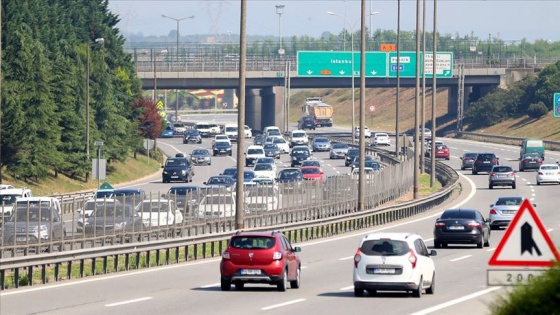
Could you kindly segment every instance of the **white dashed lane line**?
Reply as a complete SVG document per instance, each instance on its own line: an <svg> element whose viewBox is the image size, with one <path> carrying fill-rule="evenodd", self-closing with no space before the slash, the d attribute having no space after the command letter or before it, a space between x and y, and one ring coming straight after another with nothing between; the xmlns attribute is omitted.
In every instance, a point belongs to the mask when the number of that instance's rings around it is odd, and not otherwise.
<svg viewBox="0 0 560 315"><path fill-rule="evenodd" d="M107 307L111 307L123 305L139 302L152 299L152 297L144 297L142 298L134 299L125 301L108 304L104 305Z"/></svg>
<svg viewBox="0 0 560 315"><path fill-rule="evenodd" d="M354 288L354 286L347 286L349 287L344 287L339 290L341 291L345 291L350 290Z"/></svg>
<svg viewBox="0 0 560 315"><path fill-rule="evenodd" d="M348 257L344 257L339 259L340 261L349 260L354 258L354 256L350 256Z"/></svg>
<svg viewBox="0 0 560 315"><path fill-rule="evenodd" d="M306 301L306 299L297 299L295 300L294 300L283 303L273 305L261 308L261 310L265 311L289 305L301 302Z"/></svg>
<svg viewBox="0 0 560 315"><path fill-rule="evenodd" d="M453 262L465 259L470 257L473 255L465 255L467 256L463 256L453 259L451 259L450 262Z"/></svg>
<svg viewBox="0 0 560 315"><path fill-rule="evenodd" d="M220 283L216 283L212 284L206 285L199 287L204 289L208 288L220 286Z"/></svg>
<svg viewBox="0 0 560 315"><path fill-rule="evenodd" d="M497 249L495 248L491 248L486 250L488 252L494 251Z"/></svg>

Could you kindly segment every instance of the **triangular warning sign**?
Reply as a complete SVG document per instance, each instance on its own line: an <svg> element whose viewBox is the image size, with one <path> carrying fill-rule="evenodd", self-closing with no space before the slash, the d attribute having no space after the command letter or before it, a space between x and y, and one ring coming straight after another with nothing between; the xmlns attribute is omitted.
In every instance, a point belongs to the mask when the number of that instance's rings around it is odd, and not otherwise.
<svg viewBox="0 0 560 315"><path fill-rule="evenodd" d="M489 262L489 266L506 266L529 267L552 267L555 261L560 261L560 257L556 248L529 200L525 199L510 224Z"/></svg>

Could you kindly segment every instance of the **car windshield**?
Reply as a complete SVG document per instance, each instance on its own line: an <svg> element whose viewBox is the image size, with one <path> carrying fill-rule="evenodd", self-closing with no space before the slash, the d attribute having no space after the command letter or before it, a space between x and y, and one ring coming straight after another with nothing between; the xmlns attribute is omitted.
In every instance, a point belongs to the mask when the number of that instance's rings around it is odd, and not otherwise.
<svg viewBox="0 0 560 315"><path fill-rule="evenodd" d="M511 167L509 166L497 166L496 168L496 166L491 170L494 172L511 172L513 171Z"/></svg>
<svg viewBox="0 0 560 315"><path fill-rule="evenodd" d="M84 208L86 210L93 210L100 207L113 207L115 206L115 202L96 201L89 201L85 203Z"/></svg>
<svg viewBox="0 0 560 315"><path fill-rule="evenodd" d="M237 169L233 168L227 168L227 170L226 168L222 174L224 175L231 176L235 176L237 172Z"/></svg>
<svg viewBox="0 0 560 315"><path fill-rule="evenodd" d="M470 158L472 159L476 158L477 154L475 153L466 153L465 155L464 153L464 158Z"/></svg>
<svg viewBox="0 0 560 315"><path fill-rule="evenodd" d="M230 147L229 143L224 141L218 141L215 146L218 147Z"/></svg>
<svg viewBox="0 0 560 315"><path fill-rule="evenodd" d="M318 161L312 160L308 160L310 161L303 161L301 166L303 167L304 166L313 166L320 167L320 162Z"/></svg>
<svg viewBox="0 0 560 315"><path fill-rule="evenodd" d="M254 170L256 171L271 170L272 170L272 165L270 164L266 164L262 163L264 164L257 164L254 166Z"/></svg>
<svg viewBox="0 0 560 315"><path fill-rule="evenodd" d="M328 143L329 141L328 139L324 138L316 138L313 140L317 143Z"/></svg>
<svg viewBox="0 0 560 315"><path fill-rule="evenodd" d="M333 149L347 149L348 147L348 145L341 143L334 143L332 146Z"/></svg>
<svg viewBox="0 0 560 315"><path fill-rule="evenodd" d="M301 149L297 149L292 151L292 155L299 155L306 156L310 155L309 151Z"/></svg>
<svg viewBox="0 0 560 315"><path fill-rule="evenodd" d="M286 143L286 141L282 138L274 138L273 141L273 143Z"/></svg>
<svg viewBox="0 0 560 315"><path fill-rule="evenodd" d="M188 164L187 160L183 158L181 159L177 159L171 158L166 160L166 166L173 166L171 167L180 166L187 166Z"/></svg>
<svg viewBox="0 0 560 315"><path fill-rule="evenodd" d="M477 157L478 160L493 160L495 159L495 155L493 154L479 154Z"/></svg>
<svg viewBox="0 0 560 315"><path fill-rule="evenodd" d="M540 157L541 156L537 153L532 153L528 154L525 154L523 157L523 159L539 159Z"/></svg>
<svg viewBox="0 0 560 315"><path fill-rule="evenodd" d="M257 154L261 154L263 153L262 149L258 148L260 149L248 149L247 155L248 154L253 154L251 155Z"/></svg>
<svg viewBox="0 0 560 315"><path fill-rule="evenodd" d="M195 135L193 136L199 135L199 134L198 130L187 130L186 134L189 135Z"/></svg>
<svg viewBox="0 0 560 315"><path fill-rule="evenodd" d="M495 205L499 206L500 205L521 205L523 199L521 198L513 197L515 198L499 198L496 203Z"/></svg>
<svg viewBox="0 0 560 315"><path fill-rule="evenodd" d="M251 179L255 177L255 176L254 172L250 171L244 171L244 178L247 179Z"/></svg>
<svg viewBox="0 0 560 315"><path fill-rule="evenodd" d="M193 150L192 154L195 155L209 155L209 152L207 150L203 149L199 149L197 150Z"/></svg>
<svg viewBox="0 0 560 315"><path fill-rule="evenodd" d="M215 184L222 185L223 185L231 183L231 178L223 177L211 177L207 183L207 184L212 185L217 185Z"/></svg>
<svg viewBox="0 0 560 315"><path fill-rule="evenodd" d="M195 129L208 129L211 127L207 124L197 124L195 127Z"/></svg>
<svg viewBox="0 0 560 315"><path fill-rule="evenodd" d="M271 130L270 130L267 132L268 136L281 136L281 134L279 130L273 129Z"/></svg>
<svg viewBox="0 0 560 315"><path fill-rule="evenodd" d="M225 132L236 132L238 131L238 127L226 127L225 130Z"/></svg>
<svg viewBox="0 0 560 315"><path fill-rule="evenodd" d="M362 245L360 249L361 253L370 256L387 256L392 255L399 256L407 254L411 251L407 243L407 242L399 240L380 239L378 240L371 240L365 241Z"/></svg>
<svg viewBox="0 0 560 315"><path fill-rule="evenodd" d="M230 246L237 249L252 249L250 250L269 249L275 247L275 238L271 237L259 236L241 236L239 237L233 237L230 242Z"/></svg>
<svg viewBox="0 0 560 315"><path fill-rule="evenodd" d="M349 151L348 149L347 155L350 156L355 156L359 155L359 150L357 149L350 149Z"/></svg>
<svg viewBox="0 0 560 315"><path fill-rule="evenodd" d="M11 205L15 203L19 195L1 195L0 198L2 205Z"/></svg>
<svg viewBox="0 0 560 315"><path fill-rule="evenodd" d="M319 169L314 167L309 167L311 168L302 168L301 171L304 174L320 174L320 170Z"/></svg>
<svg viewBox="0 0 560 315"><path fill-rule="evenodd" d="M306 134L302 132L294 132L293 135L294 139L295 138L305 137Z"/></svg>
<svg viewBox="0 0 560 315"><path fill-rule="evenodd" d="M280 172L279 177L281 179L289 179L298 178L302 178L302 176L301 171L295 170L282 170L284 171Z"/></svg>
<svg viewBox="0 0 560 315"><path fill-rule="evenodd" d="M167 212L169 209L169 203L167 202L152 202L146 201L142 203L142 204L139 211L142 212Z"/></svg>
<svg viewBox="0 0 560 315"><path fill-rule="evenodd" d="M121 206L120 206L108 208L104 207L96 208L94 215L96 217L123 217L123 216L127 217L131 216L131 211L128 207L126 210Z"/></svg>
<svg viewBox="0 0 560 315"><path fill-rule="evenodd" d="M452 210L450 211L446 211L442 214L441 219L475 219L476 216L474 211L470 211Z"/></svg>
<svg viewBox="0 0 560 315"><path fill-rule="evenodd" d="M183 187L173 188L173 187L169 190L168 194L171 195L186 195L191 192L195 191L199 188L195 187Z"/></svg>
<svg viewBox="0 0 560 315"><path fill-rule="evenodd" d="M203 199L200 204L203 205L224 205L226 204L233 205L234 201L231 195L209 195L204 198Z"/></svg>
<svg viewBox="0 0 560 315"><path fill-rule="evenodd" d="M49 221L52 215L50 207L42 207L34 206L29 208L25 207L18 207L11 217L11 221L26 221L28 220L33 222L44 221Z"/></svg>
<svg viewBox="0 0 560 315"><path fill-rule="evenodd" d="M272 143L268 143L264 145L264 149L278 149L278 146L276 144Z"/></svg>

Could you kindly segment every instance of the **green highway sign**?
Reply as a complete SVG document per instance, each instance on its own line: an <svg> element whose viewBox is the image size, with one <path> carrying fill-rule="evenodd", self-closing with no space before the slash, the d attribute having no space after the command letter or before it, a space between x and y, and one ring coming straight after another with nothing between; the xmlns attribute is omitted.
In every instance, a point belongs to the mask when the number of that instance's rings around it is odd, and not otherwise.
<svg viewBox="0 0 560 315"><path fill-rule="evenodd" d="M298 76L303 77L352 77L352 69L354 70L354 76L360 76L360 52L354 52L354 61L352 66L352 52L314 51L298 51L297 66ZM365 77L388 77L392 78L397 76L397 52L366 52L366 70ZM451 78L453 75L453 53L449 52L441 52L436 54L436 78ZM416 52L400 52L400 63L399 65L401 77L416 77ZM425 64L426 71L425 76L430 79L433 75L433 53L426 53ZM420 76L422 73L422 66L420 69Z"/></svg>
<svg viewBox="0 0 560 315"><path fill-rule="evenodd" d="M553 99L554 104L553 108L554 112L554 117L559 117L560 119L560 93L554 93L554 101Z"/></svg>
<svg viewBox="0 0 560 315"><path fill-rule="evenodd" d="M354 60L352 62L352 52L348 51L339 52L325 51L299 51L297 59L298 76L321 77L351 77L354 69L354 77L360 77L360 52L353 52L354 56ZM368 52L366 55L366 62L365 77L387 77L387 54L383 52Z"/></svg>

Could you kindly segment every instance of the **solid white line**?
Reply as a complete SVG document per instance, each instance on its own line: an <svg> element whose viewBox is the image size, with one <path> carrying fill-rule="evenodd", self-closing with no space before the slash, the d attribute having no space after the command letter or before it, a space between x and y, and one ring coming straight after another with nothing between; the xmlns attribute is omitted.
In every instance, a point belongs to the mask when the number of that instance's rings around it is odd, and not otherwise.
<svg viewBox="0 0 560 315"><path fill-rule="evenodd" d="M344 287L339 290L341 291L345 291L350 290L354 288L354 286L347 286L349 287Z"/></svg>
<svg viewBox="0 0 560 315"><path fill-rule="evenodd" d="M450 260L450 262L453 262L468 258L472 256L473 255L465 255L467 256L463 256Z"/></svg>
<svg viewBox="0 0 560 315"><path fill-rule="evenodd" d="M301 302L305 301L307 299L297 299L291 301L270 306L261 308L261 310L265 311L268 310L285 306Z"/></svg>
<svg viewBox="0 0 560 315"><path fill-rule="evenodd" d="M495 248L491 248L486 250L488 252L494 251L497 249Z"/></svg>
<svg viewBox="0 0 560 315"><path fill-rule="evenodd" d="M104 305L107 307L110 307L123 305L128 304L139 302L152 299L152 297L144 297L142 298L141 298L130 300L114 303Z"/></svg>
<svg viewBox="0 0 560 315"><path fill-rule="evenodd" d="M423 315L431 313L442 309L462 302L469 300L496 290L501 289L501 285L496 287L492 287L460 298L428 308L411 314L409 315Z"/></svg>
<svg viewBox="0 0 560 315"><path fill-rule="evenodd" d="M348 257L340 258L339 261L349 260L354 258L354 256L350 256Z"/></svg>
<svg viewBox="0 0 560 315"><path fill-rule="evenodd" d="M220 283L216 283L212 284L206 285L199 287L202 288L207 288L216 287L220 285Z"/></svg>
<svg viewBox="0 0 560 315"><path fill-rule="evenodd" d="M433 238L428 238L423 240L426 242L431 241L435 239Z"/></svg>

